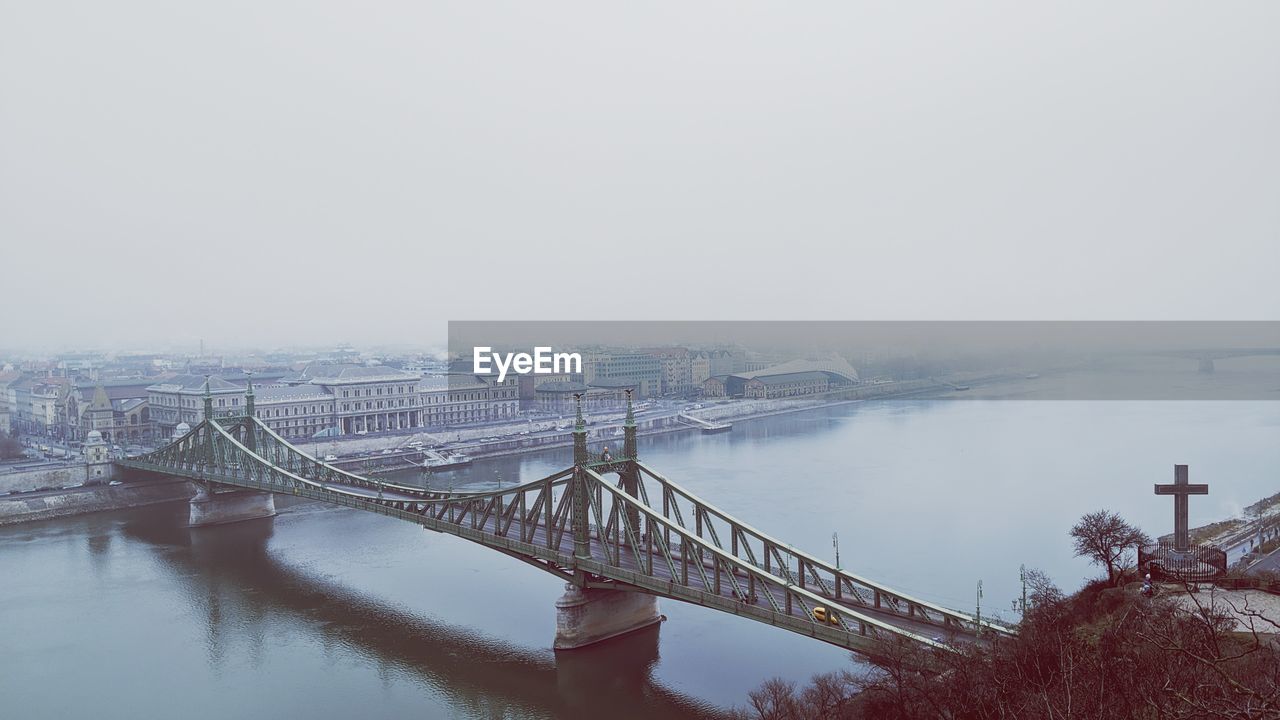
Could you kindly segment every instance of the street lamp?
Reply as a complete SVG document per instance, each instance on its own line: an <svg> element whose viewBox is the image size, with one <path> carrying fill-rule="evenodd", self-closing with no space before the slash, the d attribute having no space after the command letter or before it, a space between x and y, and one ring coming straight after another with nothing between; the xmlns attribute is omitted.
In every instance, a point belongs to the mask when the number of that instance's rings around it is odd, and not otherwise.
<svg viewBox="0 0 1280 720"><path fill-rule="evenodd" d="M840 563L839 544L838 533L833 531L832 536L832 541L835 554L835 566L837 571L840 570Z"/></svg>

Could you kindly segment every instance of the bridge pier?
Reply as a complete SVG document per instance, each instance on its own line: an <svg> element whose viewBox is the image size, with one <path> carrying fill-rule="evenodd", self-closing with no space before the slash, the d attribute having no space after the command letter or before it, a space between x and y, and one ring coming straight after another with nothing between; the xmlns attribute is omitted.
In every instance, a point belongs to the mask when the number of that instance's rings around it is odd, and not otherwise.
<svg viewBox="0 0 1280 720"><path fill-rule="evenodd" d="M556 602L557 624L554 647L557 651L580 648L656 624L665 619L659 612L657 597L646 593L592 588L582 588L567 583L565 594Z"/></svg>
<svg viewBox="0 0 1280 720"><path fill-rule="evenodd" d="M189 527L200 527L275 516L274 496L272 493L249 490L237 490L222 492L215 492L205 483L197 483L198 492L189 502Z"/></svg>

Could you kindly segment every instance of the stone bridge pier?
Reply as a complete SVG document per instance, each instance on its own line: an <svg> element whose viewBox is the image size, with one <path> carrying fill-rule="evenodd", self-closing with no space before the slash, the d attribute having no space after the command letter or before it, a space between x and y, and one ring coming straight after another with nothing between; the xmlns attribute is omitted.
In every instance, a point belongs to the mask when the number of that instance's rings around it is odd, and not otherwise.
<svg viewBox="0 0 1280 720"><path fill-rule="evenodd" d="M576 649L639 630L661 622L666 618L659 613L658 597L641 592L590 588L580 588L569 582L563 596L556 602L557 624L554 645L555 650Z"/></svg>
<svg viewBox="0 0 1280 720"><path fill-rule="evenodd" d="M215 483L197 482L197 493L189 502L189 527L201 527L276 516L273 493L249 490L218 490Z"/></svg>

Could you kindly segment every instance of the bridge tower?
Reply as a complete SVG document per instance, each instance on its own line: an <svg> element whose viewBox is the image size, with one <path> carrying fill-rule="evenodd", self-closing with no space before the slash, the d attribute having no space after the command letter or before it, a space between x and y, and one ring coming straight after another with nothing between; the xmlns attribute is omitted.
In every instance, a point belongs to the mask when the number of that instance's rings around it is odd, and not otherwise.
<svg viewBox="0 0 1280 720"><path fill-rule="evenodd" d="M189 527L199 527L274 516L276 512L273 493L250 490L233 490L206 480L196 480L197 493L189 502ZM253 450L253 394L251 380L246 395L246 418L243 428L243 436L246 447ZM208 376L206 376L203 399L205 423L214 423L213 403ZM206 463L212 466L215 462L212 433L206 429Z"/></svg>
<svg viewBox="0 0 1280 720"><path fill-rule="evenodd" d="M582 394L577 392L574 396L576 405L576 418L573 433L574 455L574 464L573 497L571 503L571 522L574 539L574 555L578 558L590 558L589 498L588 493L589 484L585 469L589 461L589 453L587 447L587 432L582 410Z"/></svg>
<svg viewBox="0 0 1280 720"><path fill-rule="evenodd" d="M206 421L213 421L213 400L210 387L210 375L205 375L205 382L203 388L203 419Z"/></svg>
<svg viewBox="0 0 1280 720"><path fill-rule="evenodd" d="M243 426L244 430L244 434L242 439L246 447L251 450L255 450L255 438L256 434L253 428L253 419L255 416L255 399L252 382L252 372L246 372L247 382L244 405L246 421Z"/></svg>
<svg viewBox="0 0 1280 720"><path fill-rule="evenodd" d="M651 626L665 619L659 612L657 597L643 592L619 590L587 586L594 579L583 570L575 568L573 572L574 581L566 584L566 591L557 602L557 626L554 644L556 651L583 647ZM574 459L571 506L575 558L590 559L589 483L586 469L591 460L587 444L587 429L582 413L582 394L575 394L576 416L573 433ZM631 494L638 493L639 471L635 464L636 428L628 389L628 410L624 433L623 455L627 466L622 472L624 489ZM628 510L629 521L639 533L639 512Z"/></svg>
<svg viewBox="0 0 1280 720"><path fill-rule="evenodd" d="M624 444L622 454L626 461L626 468L621 472L622 489L633 497L639 497L640 471L638 466L637 439L637 429L634 415L632 398L633 390L627 387L626 392L627 411L624 426ZM628 521L638 538L642 531L640 524L640 514L638 509L630 506L627 511Z"/></svg>

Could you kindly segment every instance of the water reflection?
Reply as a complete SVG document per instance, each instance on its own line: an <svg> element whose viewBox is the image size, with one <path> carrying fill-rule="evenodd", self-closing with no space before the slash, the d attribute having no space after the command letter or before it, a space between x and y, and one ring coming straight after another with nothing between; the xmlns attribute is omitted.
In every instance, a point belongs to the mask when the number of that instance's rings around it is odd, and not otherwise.
<svg viewBox="0 0 1280 720"><path fill-rule="evenodd" d="M485 636L427 620L335 584L309 576L275 560L268 549L275 521L269 518L213 528L187 529L179 512L134 513L124 525L123 535L163 550L157 554L183 584L189 601L206 616L206 651L211 670L217 674L240 642L248 641L251 657L260 655L270 626L279 624L273 615L281 611L302 619L323 636L325 644L344 651L354 651L379 663L384 673L394 670L410 673L440 692L454 709L475 717L630 717L718 718L718 710L655 683L652 672L659 658L657 626L597 646L570 653L533 652L509 646Z"/></svg>

